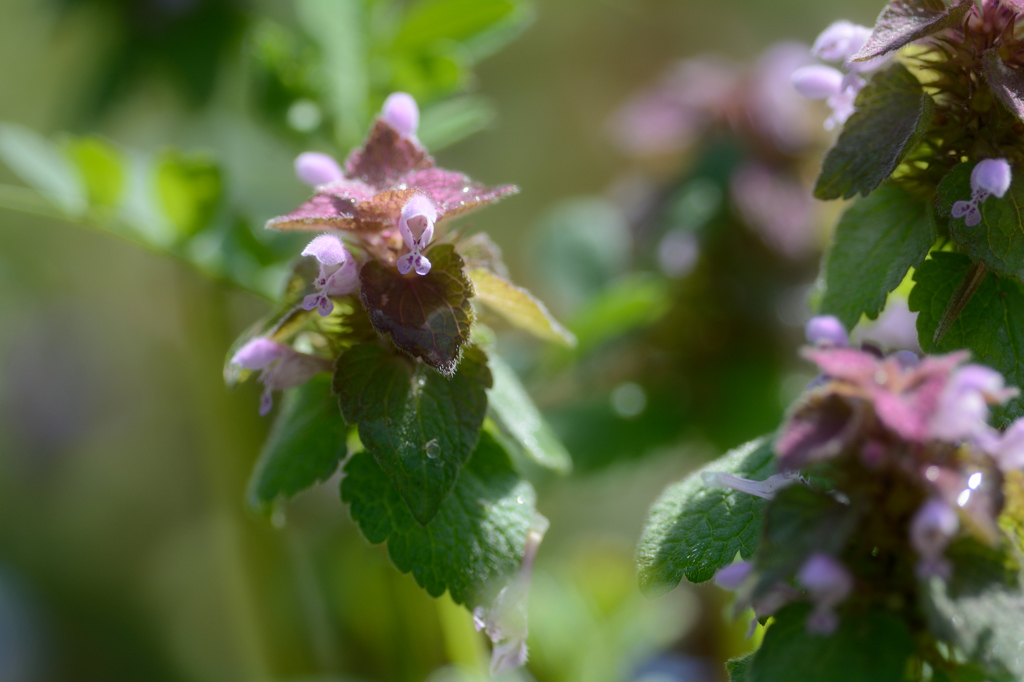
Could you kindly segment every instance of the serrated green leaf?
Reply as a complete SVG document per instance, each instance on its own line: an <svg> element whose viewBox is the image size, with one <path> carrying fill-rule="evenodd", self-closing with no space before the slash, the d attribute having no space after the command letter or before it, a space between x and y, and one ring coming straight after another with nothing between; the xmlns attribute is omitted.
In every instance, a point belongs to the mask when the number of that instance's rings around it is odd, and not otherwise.
<svg viewBox="0 0 1024 682"><path fill-rule="evenodd" d="M726 668L729 678L729 682L747 682L749 678L749 670L754 654L752 653L747 655L726 661Z"/></svg>
<svg viewBox="0 0 1024 682"><path fill-rule="evenodd" d="M993 680L1024 680L1024 593L1018 576L1007 568L1003 555L968 540L956 544L946 553L954 568L950 582L935 578L922 586L924 611L936 636L955 644L973 661L984 666Z"/></svg>
<svg viewBox="0 0 1024 682"><path fill-rule="evenodd" d="M68 215L79 216L87 207L86 189L68 158L50 141L33 130L17 124L3 123L0 127L0 158L24 182L41 193Z"/></svg>
<svg viewBox="0 0 1024 682"><path fill-rule="evenodd" d="M396 268L387 266L375 260L368 261L361 269L362 299L374 327L379 333L389 335L396 346L405 353L421 359L445 375L454 374L462 348L468 342L473 315L470 299L474 292L472 282L465 274L462 260L451 244L439 244L430 248L425 254L432 264L430 272L425 276L399 274Z"/></svg>
<svg viewBox="0 0 1024 682"><path fill-rule="evenodd" d="M985 364L1001 372L1011 386L1024 386L1024 288L1018 282L989 274L957 319L937 344L933 340L936 329L951 298L971 266L971 260L962 254L935 252L914 272L915 285L908 298L909 310L918 313L917 328L922 349L929 353L944 353L966 348L972 352L972 360ZM996 424L1001 427L1024 414L1021 397L994 409Z"/></svg>
<svg viewBox="0 0 1024 682"><path fill-rule="evenodd" d="M875 75L870 83L861 91L856 100L856 112L847 120L835 145L827 154L814 191L815 197L824 200L843 198L849 199L859 193L867 196L889 177L908 153L917 145L932 123L935 107L931 97L924 92L920 83L906 67L897 62L884 71Z"/></svg>
<svg viewBox="0 0 1024 682"><path fill-rule="evenodd" d="M826 291L821 303L821 312L837 316L851 330L863 313L874 320L884 307L888 294L899 286L911 267L917 267L926 257L936 238L936 230L929 205L916 200L904 190L894 185L887 185L857 202L844 213L837 227L834 242L827 258L826 273Z"/></svg>
<svg viewBox="0 0 1024 682"><path fill-rule="evenodd" d="M537 299L528 291L515 285L484 268L477 268L469 271L468 275L473 282L477 298L489 308L498 314L511 324L532 334L538 338L572 348L577 344L575 336L557 321L542 302Z"/></svg>
<svg viewBox="0 0 1024 682"><path fill-rule="evenodd" d="M280 412L256 465L248 486L248 500L250 508L259 513L268 513L276 499L291 497L301 491L327 479L333 474L346 451L347 426L340 413L337 401L331 391L330 377L316 376L304 385L286 392Z"/></svg>
<svg viewBox="0 0 1024 682"><path fill-rule="evenodd" d="M461 470L476 446L487 409L487 390L492 383L486 355L474 346L467 347L461 367L451 378L443 377L422 364L375 344L361 344L343 353L337 363L334 385L345 421L359 426L359 435L367 451L373 456L419 523L425 525L434 517L455 484Z"/></svg>
<svg viewBox="0 0 1024 682"><path fill-rule="evenodd" d="M493 377L493 386L489 392L489 406L496 422L522 446L525 453L537 464L545 468L564 474L568 473L572 467L571 457L553 430L543 418L516 374L500 357L493 353L490 357L490 367Z"/></svg>
<svg viewBox="0 0 1024 682"><path fill-rule="evenodd" d="M400 571L412 573L418 584L434 597L441 596L447 588L455 602L471 607L481 604L489 592L518 568L527 533L534 516L535 494L530 484L517 477L505 452L489 434L484 433L450 496L442 503L436 516L426 525L418 524L381 468L368 453L355 454L347 464L341 488L342 500L350 505L350 513L369 541L375 544L386 542L391 560Z"/></svg>
<svg viewBox="0 0 1024 682"><path fill-rule="evenodd" d="M779 682L783 680L812 682L903 682L906 666L915 647L906 626L898 616L876 610L865 614L842 613L838 631L828 637L807 632L806 620L812 608L807 604L793 604L779 612L767 630L762 645L754 655L747 678L750 682Z"/></svg>
<svg viewBox="0 0 1024 682"><path fill-rule="evenodd" d="M157 194L162 211L178 233L179 238L191 237L210 225L222 199L223 185L220 169L213 161L202 155L187 155L174 151L167 151L157 162L156 172Z"/></svg>
<svg viewBox="0 0 1024 682"><path fill-rule="evenodd" d="M775 471L772 437L762 437L730 452L667 489L654 504L642 532L637 552L640 589L650 597L675 588L684 576L691 582L698 583L710 580L719 569L731 563L738 551L744 558L751 556L757 546L765 500L760 498L723 487L709 487L702 477L702 472L723 472L754 480L764 480Z"/></svg>
<svg viewBox="0 0 1024 682"><path fill-rule="evenodd" d="M118 204L124 192L127 180L127 160L120 150L103 140L95 137L84 137L70 140L64 145L64 151L76 166L83 180L89 202L94 206L113 207Z"/></svg>
<svg viewBox="0 0 1024 682"><path fill-rule="evenodd" d="M946 223L953 238L972 259L984 263L986 267L997 274L1024 282L1024 222L1020 211L1024 205L1024 180L1015 177L1007 193L1002 199L991 197L980 206L982 218L977 226L968 226L964 219L956 219L950 214L955 201L968 200L972 197L970 178L975 164L963 163L955 167L943 180L938 187L936 198L938 217Z"/></svg>

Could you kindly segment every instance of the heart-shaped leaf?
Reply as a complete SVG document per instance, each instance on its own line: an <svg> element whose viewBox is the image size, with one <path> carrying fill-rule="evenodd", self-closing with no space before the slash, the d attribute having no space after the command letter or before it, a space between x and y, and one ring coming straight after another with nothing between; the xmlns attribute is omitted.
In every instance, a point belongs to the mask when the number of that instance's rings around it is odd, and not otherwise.
<svg viewBox="0 0 1024 682"><path fill-rule="evenodd" d="M419 358L445 375L452 375L458 366L461 350L468 340L474 313L469 300L474 294L472 282L465 274L462 260L450 243L432 246L425 254L433 266L427 275L401 275L395 267L371 260L361 268L362 300L374 327L379 333L389 335L398 348L411 356Z"/></svg>
<svg viewBox="0 0 1024 682"><path fill-rule="evenodd" d="M487 409L487 390L493 384L485 353L474 346L467 347L459 370L449 379L416 362L378 344L360 344L345 352L338 360L334 385L345 421L358 425L360 437L366 449L376 460L419 524L429 523L455 484L461 470L476 445Z"/></svg>

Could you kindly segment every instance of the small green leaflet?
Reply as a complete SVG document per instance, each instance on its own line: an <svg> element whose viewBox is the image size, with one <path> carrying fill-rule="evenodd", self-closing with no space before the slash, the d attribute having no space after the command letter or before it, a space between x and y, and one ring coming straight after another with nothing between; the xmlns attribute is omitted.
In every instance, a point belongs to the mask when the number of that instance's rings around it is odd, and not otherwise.
<svg viewBox="0 0 1024 682"><path fill-rule="evenodd" d="M287 392L280 412L261 454L249 483L248 500L250 508L259 513L268 514L275 499L287 498L328 478L333 474L346 451L347 426L340 413L336 398L332 395L330 377L316 376L304 385Z"/></svg>
<svg viewBox="0 0 1024 682"><path fill-rule="evenodd" d="M1004 375L1009 385L1024 386L1024 289L1018 282L989 274L960 315L937 345L931 341L948 303L971 265L970 258L961 254L936 252L914 272L915 285L908 299L910 310L918 313L917 326L921 347L927 353L944 353L966 348L972 351L972 360L993 367ZM994 409L996 425L1002 427L1023 414L1021 398L1016 398L1005 405Z"/></svg>
<svg viewBox="0 0 1024 682"><path fill-rule="evenodd" d="M905 669L915 647L906 625L896 616L880 610L859 614L851 610L841 612L838 631L828 637L807 632L806 621L811 609L810 604L791 604L779 612L767 630L762 645L754 655L746 677L747 682L780 682L784 681L819 682L903 682Z"/></svg>
<svg viewBox="0 0 1024 682"><path fill-rule="evenodd" d="M946 555L954 564L953 576L948 584L937 578L922 585L924 609L933 631L937 636L955 644L972 660L985 666L990 680L1011 682L1024 679L1024 594L1018 575L1006 569L1003 555L966 539L952 546Z"/></svg>
<svg viewBox="0 0 1024 682"><path fill-rule="evenodd" d="M982 219L978 225L971 227L962 219L951 218L951 210L956 201L969 200L972 195L970 179L975 163L964 163L955 167L941 182L937 191L937 203L938 215L948 226L953 238L973 260L982 262L992 271L1005 277L1011 277L1024 282L1024 223L1021 216L1021 210L1024 205L1024 182L1019 177L1014 179L1008 192L1003 198L989 197L980 207Z"/></svg>
<svg viewBox="0 0 1024 682"><path fill-rule="evenodd" d="M560 344L572 348L576 346L576 338L552 316L544 304L537 299L528 291L515 285L484 268L475 268L468 273L473 282L478 300L513 325L530 333L543 340Z"/></svg>
<svg viewBox="0 0 1024 682"><path fill-rule="evenodd" d="M851 330L863 314L873 319L882 311L889 293L899 286L909 270L923 262L936 238L936 229L929 204L916 200L904 190L894 185L885 185L869 196L858 201L843 214L836 230L835 241L827 257L826 274L826 291L821 304L821 312L838 317Z"/></svg>
<svg viewBox="0 0 1024 682"><path fill-rule="evenodd" d="M684 576L691 582L698 583L710 580L719 569L731 563L738 551L745 558L752 555L758 542L765 499L721 487L708 487L702 476L702 472L723 472L754 480L763 480L776 471L772 437L763 437L736 449L668 488L654 504L642 533L637 552L641 590L651 597L674 589Z"/></svg>
<svg viewBox="0 0 1024 682"><path fill-rule="evenodd" d="M931 124L934 113L934 102L923 90L919 81L901 64L896 63L884 71L875 75L872 80L859 94L856 101L856 111L846 122L836 144L827 154L814 191L815 198L825 200L854 197L857 193L867 196L892 174L903 159L919 142Z"/></svg>
<svg viewBox="0 0 1024 682"><path fill-rule="evenodd" d="M178 240L193 236L210 225L221 202L223 194L223 183L220 170L214 162L202 155L187 155L174 151L168 151L158 160L156 168L156 186L160 209L174 227Z"/></svg>
<svg viewBox="0 0 1024 682"><path fill-rule="evenodd" d="M418 584L434 597L441 596L447 588L455 602L471 607L480 604L518 568L527 533L534 516L535 493L529 483L519 479L513 470L507 454L489 434L485 432L450 496L442 503L435 518L424 526L417 522L382 470L368 453L355 454L347 464L341 490L342 500L350 505L350 513L370 543L386 542L391 560L400 571L412 573Z"/></svg>
<svg viewBox="0 0 1024 682"><path fill-rule="evenodd" d="M425 276L399 274L396 268L371 259L361 268L362 299L374 327L380 334L388 334L399 349L412 356L419 358L445 375L453 375L458 365L460 354L470 335L473 313L469 298L474 295L473 285L464 272L463 261L451 244L439 244L430 248L425 254L432 264L432 270Z"/></svg>
<svg viewBox="0 0 1024 682"><path fill-rule="evenodd" d="M493 377L493 386L489 392L489 406L496 422L519 443L526 455L537 464L545 468L564 474L568 473L572 467L571 457L550 426L543 418L513 369L493 352L490 357L490 367Z"/></svg>
<svg viewBox="0 0 1024 682"><path fill-rule="evenodd" d="M376 344L360 344L345 352L337 362L334 386L346 422L358 425L360 437L368 453L372 455L418 522L425 525L433 519L456 483L459 473L476 446L487 408L487 390L492 383L486 355L474 346L467 347L461 367L451 378L444 377L417 362Z"/></svg>

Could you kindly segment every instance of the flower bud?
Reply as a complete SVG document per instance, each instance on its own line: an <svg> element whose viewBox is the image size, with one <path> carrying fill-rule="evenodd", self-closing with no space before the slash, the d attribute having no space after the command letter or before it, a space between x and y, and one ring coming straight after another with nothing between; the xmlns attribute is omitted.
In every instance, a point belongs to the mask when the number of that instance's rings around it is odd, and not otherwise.
<svg viewBox="0 0 1024 682"><path fill-rule="evenodd" d="M806 337L809 342L818 346L828 346L845 347L849 345L847 330L840 320L833 316L826 315L815 317L809 320L805 328Z"/></svg>
<svg viewBox="0 0 1024 682"><path fill-rule="evenodd" d="M416 101L411 95L401 92L391 94L385 101L382 110L381 118L402 135L408 137L415 137L419 122L419 111Z"/></svg>
<svg viewBox="0 0 1024 682"><path fill-rule="evenodd" d="M317 309L321 316L326 317L333 313L334 305L330 297L347 295L359 290L358 266L356 262L337 236L325 233L313 239L302 252L302 256L311 256L316 258L320 264L319 274L314 283L317 292L306 296L303 302L303 308L307 310Z"/></svg>
<svg viewBox="0 0 1024 682"><path fill-rule="evenodd" d="M859 51L871 36L872 29L845 21L838 21L829 26L818 36L812 48L812 54L825 60L838 62L848 60Z"/></svg>
<svg viewBox="0 0 1024 682"><path fill-rule="evenodd" d="M280 359L289 348L268 338L261 337L252 340L245 344L232 358L231 363L250 370L263 370L273 362Z"/></svg>
<svg viewBox="0 0 1024 682"><path fill-rule="evenodd" d="M810 99L825 99L839 94L843 89L844 75L839 71L830 67L819 65L809 65L798 69L791 75L791 81L796 90L802 95Z"/></svg>
<svg viewBox="0 0 1024 682"><path fill-rule="evenodd" d="M315 152L304 152L295 159L294 166L298 179L305 184L314 187L340 181L344 179L342 170L334 159L324 154Z"/></svg>
<svg viewBox="0 0 1024 682"><path fill-rule="evenodd" d="M999 198L1003 197L1009 189L1012 178L1012 173L1008 162L1004 159L986 159L978 163L972 171L971 184L973 190L986 192Z"/></svg>

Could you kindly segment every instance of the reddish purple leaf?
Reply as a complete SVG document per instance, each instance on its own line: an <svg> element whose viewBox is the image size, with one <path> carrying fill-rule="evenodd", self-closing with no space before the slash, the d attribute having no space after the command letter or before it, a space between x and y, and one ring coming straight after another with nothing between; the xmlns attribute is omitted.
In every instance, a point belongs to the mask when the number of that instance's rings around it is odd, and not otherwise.
<svg viewBox="0 0 1024 682"><path fill-rule="evenodd" d="M996 49L991 49L984 56L984 77L996 95L1012 113L1019 118L1024 119L1024 75L1019 70L1011 68L1004 63Z"/></svg>
<svg viewBox="0 0 1024 682"><path fill-rule="evenodd" d="M418 142L402 135L385 122L378 119L363 147L352 152L345 164L345 172L347 177L360 180L376 187L382 187L397 184L402 176L410 172L434 167L434 160Z"/></svg>
<svg viewBox="0 0 1024 682"><path fill-rule="evenodd" d="M873 33L863 47L852 57L852 61L865 61L890 53L916 41L962 23L967 13L974 4L974 0L961 0L952 8L941 10L923 7L919 0L892 0L879 16L876 22Z"/></svg>

